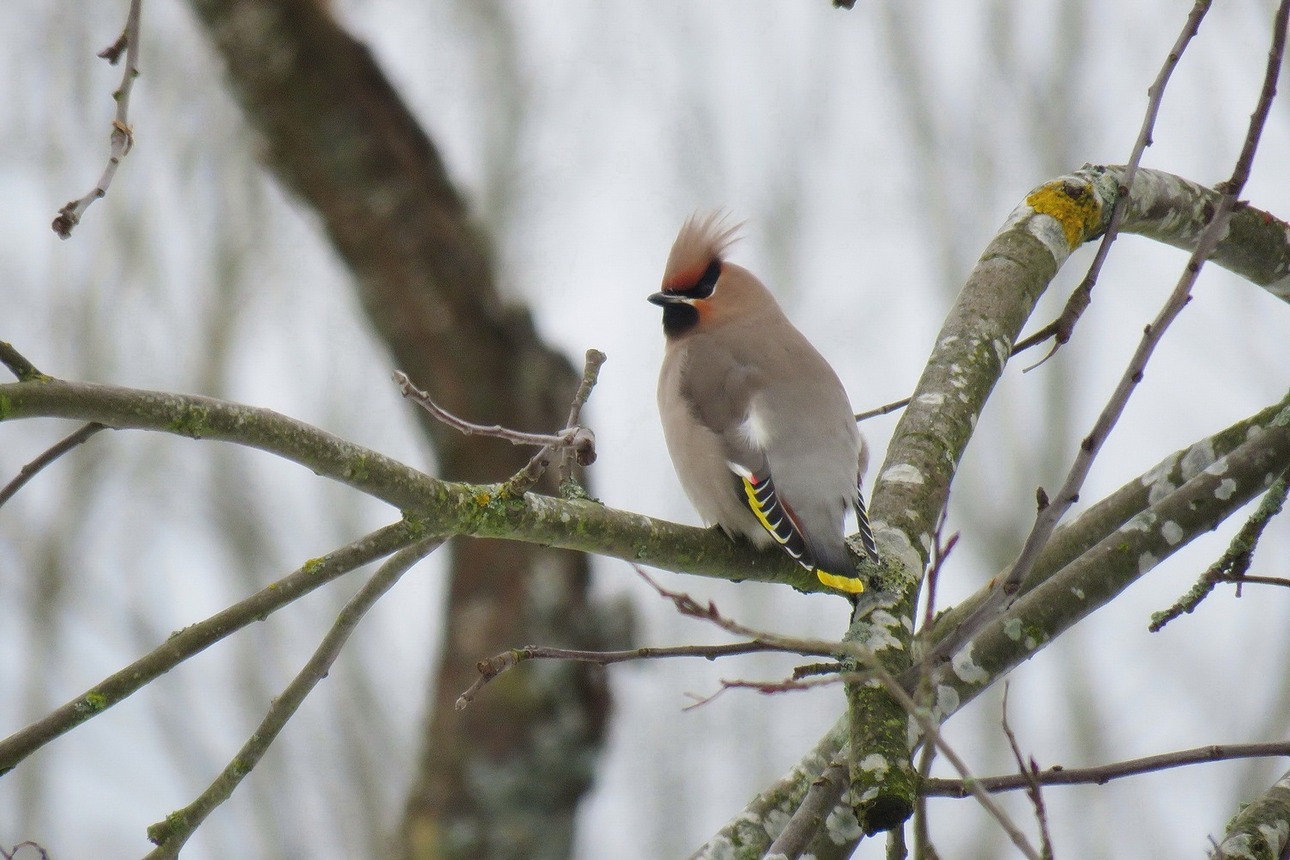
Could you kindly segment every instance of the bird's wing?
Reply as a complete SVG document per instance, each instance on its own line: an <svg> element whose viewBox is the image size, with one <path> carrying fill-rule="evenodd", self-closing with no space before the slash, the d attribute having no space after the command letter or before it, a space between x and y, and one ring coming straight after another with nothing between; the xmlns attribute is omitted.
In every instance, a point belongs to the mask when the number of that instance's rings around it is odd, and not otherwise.
<svg viewBox="0 0 1290 860"><path fill-rule="evenodd" d="M866 553L874 563L878 563L880 560L876 544L868 517L863 492L861 475L857 480L855 493L853 501L853 507L857 521L857 526L861 541Z"/></svg>
<svg viewBox="0 0 1290 860"><path fill-rule="evenodd" d="M721 439L724 459L753 475L767 469L766 456L749 427L753 394L761 384L758 372L751 364L741 361L728 351L713 348L706 341L696 340L691 347L681 381L681 396L689 412L698 423Z"/></svg>
<svg viewBox="0 0 1290 860"><path fill-rule="evenodd" d="M741 498L768 534L793 558L809 570L813 570L822 584L850 594L862 593L865 587L863 579L855 576L835 573L820 566L814 548L790 505L777 494L769 469L759 475L750 473L731 463L731 468L741 492ZM875 562L877 557L867 519L864 514L863 502L857 490L855 502L861 525L861 534L867 551ZM838 570L849 570L853 567L849 562Z"/></svg>
<svg viewBox="0 0 1290 860"><path fill-rule="evenodd" d="M766 471L760 476L737 468L731 464L738 490L742 500L767 532L791 557L809 569L813 567L805 537L790 508L778 498L770 472Z"/></svg>

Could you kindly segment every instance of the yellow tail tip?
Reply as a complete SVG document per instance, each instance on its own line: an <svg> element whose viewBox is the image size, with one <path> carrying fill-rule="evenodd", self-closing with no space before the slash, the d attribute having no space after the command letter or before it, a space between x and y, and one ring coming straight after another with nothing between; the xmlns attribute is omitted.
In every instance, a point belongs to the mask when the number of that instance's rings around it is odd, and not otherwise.
<svg viewBox="0 0 1290 860"><path fill-rule="evenodd" d="M859 594L865 590L864 581L857 577L849 577L832 574L820 569L815 570L817 577L823 585L850 594Z"/></svg>

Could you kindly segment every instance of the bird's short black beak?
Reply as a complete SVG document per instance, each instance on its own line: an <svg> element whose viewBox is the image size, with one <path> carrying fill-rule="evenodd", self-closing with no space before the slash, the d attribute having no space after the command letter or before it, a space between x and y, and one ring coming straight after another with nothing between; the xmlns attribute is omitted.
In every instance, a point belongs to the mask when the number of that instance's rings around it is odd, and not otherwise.
<svg viewBox="0 0 1290 860"><path fill-rule="evenodd" d="M648 296L647 300L652 303L662 307L687 302L685 297L673 293L661 292L657 292Z"/></svg>

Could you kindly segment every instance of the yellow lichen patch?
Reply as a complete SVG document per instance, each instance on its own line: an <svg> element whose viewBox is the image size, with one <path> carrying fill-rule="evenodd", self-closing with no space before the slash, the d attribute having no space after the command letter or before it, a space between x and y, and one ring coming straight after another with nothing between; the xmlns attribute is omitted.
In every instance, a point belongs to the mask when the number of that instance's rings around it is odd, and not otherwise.
<svg viewBox="0 0 1290 860"><path fill-rule="evenodd" d="M481 490L475 493L473 497L476 504L481 508L489 505L492 501L492 496L489 492Z"/></svg>
<svg viewBox="0 0 1290 860"><path fill-rule="evenodd" d="M1069 246L1072 250L1082 243L1098 225L1101 213L1101 203L1089 185L1057 180L1047 183L1031 192L1025 202L1037 213L1048 215L1060 224Z"/></svg>

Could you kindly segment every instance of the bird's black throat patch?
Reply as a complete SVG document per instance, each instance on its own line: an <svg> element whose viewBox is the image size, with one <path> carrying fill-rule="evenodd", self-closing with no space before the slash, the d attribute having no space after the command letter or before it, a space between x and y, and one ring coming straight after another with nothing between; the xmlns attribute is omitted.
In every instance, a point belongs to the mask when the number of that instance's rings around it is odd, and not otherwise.
<svg viewBox="0 0 1290 860"><path fill-rule="evenodd" d="M671 337L678 336L693 328L699 321L699 311L692 305L680 302L663 305L663 328L666 336Z"/></svg>

